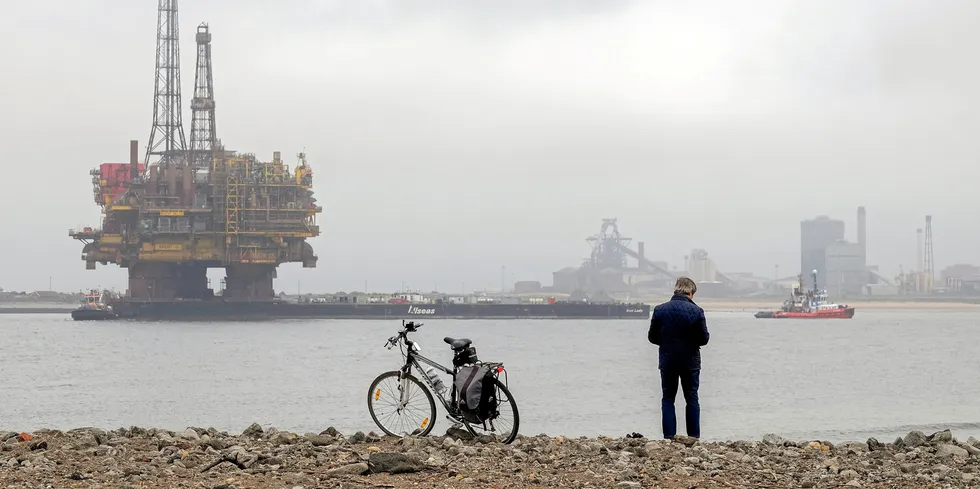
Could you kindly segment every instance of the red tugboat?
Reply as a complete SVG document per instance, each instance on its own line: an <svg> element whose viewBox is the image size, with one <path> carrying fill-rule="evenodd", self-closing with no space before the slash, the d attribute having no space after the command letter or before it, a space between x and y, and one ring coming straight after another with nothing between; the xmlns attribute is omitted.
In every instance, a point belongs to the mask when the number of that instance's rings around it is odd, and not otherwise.
<svg viewBox="0 0 980 489"><path fill-rule="evenodd" d="M826 290L818 290L817 285L817 271L813 270L813 289L804 291L802 274L799 275L799 285L793 288L791 298L786 300L779 311L760 311L755 314L755 318L824 318L849 319L854 316L855 308L830 302Z"/></svg>

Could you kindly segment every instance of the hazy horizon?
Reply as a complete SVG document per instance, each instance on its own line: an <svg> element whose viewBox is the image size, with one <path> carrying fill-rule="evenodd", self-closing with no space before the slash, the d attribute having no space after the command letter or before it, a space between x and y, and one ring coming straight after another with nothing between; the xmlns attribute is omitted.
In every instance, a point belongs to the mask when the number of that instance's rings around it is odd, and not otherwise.
<svg viewBox="0 0 980 489"><path fill-rule="evenodd" d="M585 238L598 232L602 218L617 217L622 233L646 244L646 256L681 268L692 248L704 248L721 272L794 275L800 266L800 221L822 215L845 221L848 240L856 240L856 207L867 207L869 261L887 277L916 266L916 230L933 214L936 270L955 263L980 263L974 210L963 204L980 175L978 71L969 57L980 38L980 3L965 1L868 0L705 2L650 1L426 2L297 0L281 4L244 0L180 2L181 68L185 131L189 130L196 25L208 21L212 35L217 133L227 147L268 159L278 150L289 160L305 149L313 169L322 236L310 241L320 260L315 270L292 264L280 266L275 290L310 291L401 289L499 288L501 266L507 266L507 280L537 280L550 285L552 271L579 264L591 251ZM6 71L0 79L0 136L9 188L3 195L0 287L11 290L56 290L126 286L126 271L110 265L86 271L80 243L67 237L68 228L101 225L88 171L103 162L127 162L130 138L146 146L152 111L156 2L55 0L9 6L0 21L0 56Z"/></svg>

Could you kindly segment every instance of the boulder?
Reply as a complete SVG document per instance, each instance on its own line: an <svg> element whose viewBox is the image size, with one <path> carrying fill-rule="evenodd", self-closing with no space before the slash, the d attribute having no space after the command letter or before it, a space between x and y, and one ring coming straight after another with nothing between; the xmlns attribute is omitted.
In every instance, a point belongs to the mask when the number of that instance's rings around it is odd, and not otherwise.
<svg viewBox="0 0 980 489"><path fill-rule="evenodd" d="M368 467L372 473L389 473L393 474L418 472L425 468L424 462L405 454L394 452L374 452L369 456Z"/></svg>
<svg viewBox="0 0 980 489"><path fill-rule="evenodd" d="M251 437L260 437L264 432L263 428L257 423L253 423L247 428L243 431L242 436Z"/></svg>
<svg viewBox="0 0 980 489"><path fill-rule="evenodd" d="M948 429L934 433L928 437L928 441L935 443L948 443L953 441L953 436L950 430Z"/></svg>
<svg viewBox="0 0 980 489"><path fill-rule="evenodd" d="M969 457L969 453L966 449L950 444L941 444L937 449L936 453L936 457L956 457L965 459Z"/></svg>
<svg viewBox="0 0 980 489"><path fill-rule="evenodd" d="M910 431L906 436L903 441L903 446L905 447L912 448L923 445L927 442L926 436L920 431Z"/></svg>

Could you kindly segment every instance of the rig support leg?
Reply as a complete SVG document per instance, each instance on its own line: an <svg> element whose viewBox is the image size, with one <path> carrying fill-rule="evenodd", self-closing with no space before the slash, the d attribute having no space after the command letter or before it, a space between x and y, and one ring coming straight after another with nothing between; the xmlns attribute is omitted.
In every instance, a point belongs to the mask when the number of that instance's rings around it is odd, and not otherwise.
<svg viewBox="0 0 980 489"><path fill-rule="evenodd" d="M129 295L131 300L139 302L147 302L172 301L178 298L189 299L205 299L208 294L206 268L203 264L193 263L165 263L138 261L130 264L129 269Z"/></svg>
<svg viewBox="0 0 980 489"><path fill-rule="evenodd" d="M174 264L137 261L131 263L129 267L129 295L131 300L139 302L166 301L173 301L176 296L177 284L174 278Z"/></svg>
<svg viewBox="0 0 980 489"><path fill-rule="evenodd" d="M207 267L202 263L189 262L176 265L177 278L178 282L176 294L178 298L202 300L208 298L207 275Z"/></svg>
<svg viewBox="0 0 980 489"><path fill-rule="evenodd" d="M225 301L269 302L273 301L275 295L273 287L273 281L276 276L276 266L261 264L239 264L226 266L226 284L223 296Z"/></svg>

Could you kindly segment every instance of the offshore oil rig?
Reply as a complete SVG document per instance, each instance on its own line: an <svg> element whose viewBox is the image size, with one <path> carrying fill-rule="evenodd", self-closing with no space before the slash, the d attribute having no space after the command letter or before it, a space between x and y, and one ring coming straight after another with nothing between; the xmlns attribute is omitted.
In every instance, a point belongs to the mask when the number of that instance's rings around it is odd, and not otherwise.
<svg viewBox="0 0 980 489"><path fill-rule="evenodd" d="M207 268L224 267L226 275L220 302L274 302L273 282L279 263L301 262L303 267L314 268L318 260L307 240L320 234L315 217L322 211L312 194L312 172L303 152L292 170L275 151L270 162L259 161L255 155L226 150L217 137L212 73L211 34L207 24L198 25L196 36L197 55L189 145L185 140L181 116L180 67L177 0L159 0L156 45L155 88L152 126L143 162L139 161L138 141L130 141L129 163L104 163L91 172L95 203L102 207L102 227L70 230L69 236L84 243L82 258L88 270L109 263L128 269L129 279L125 302L133 306L188 301L206 301L216 296L206 276Z"/></svg>

